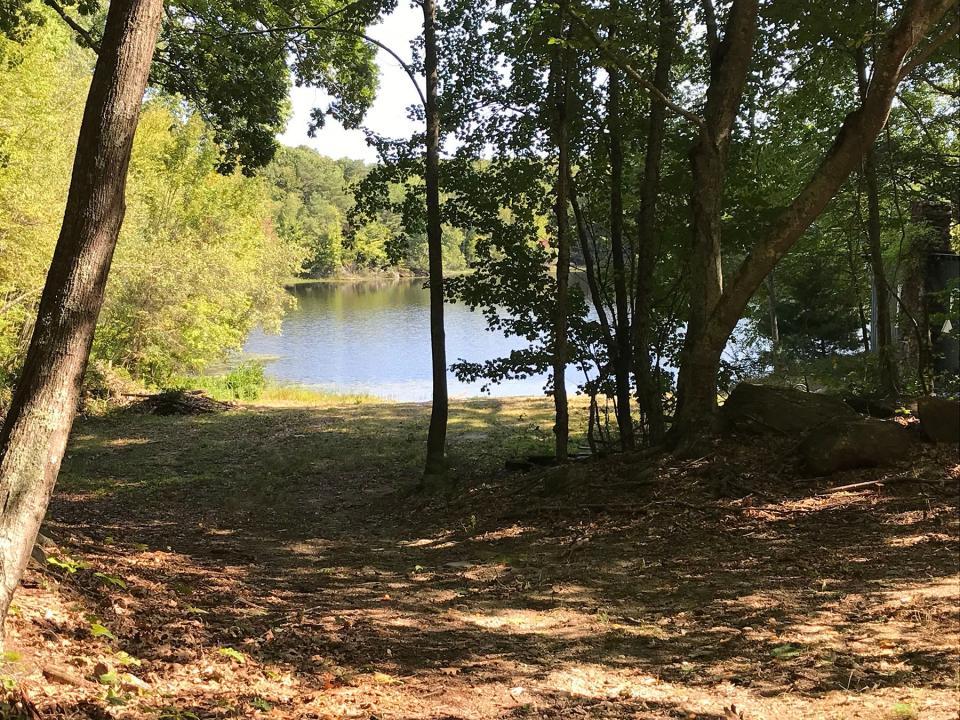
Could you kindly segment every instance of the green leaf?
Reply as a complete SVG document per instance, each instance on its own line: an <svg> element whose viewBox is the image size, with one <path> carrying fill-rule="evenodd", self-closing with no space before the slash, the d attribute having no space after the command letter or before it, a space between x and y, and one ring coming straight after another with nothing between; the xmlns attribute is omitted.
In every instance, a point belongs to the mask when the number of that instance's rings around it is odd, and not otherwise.
<svg viewBox="0 0 960 720"><path fill-rule="evenodd" d="M219 654L232 659L240 664L244 664L247 658L243 653L233 648L228 647L224 647L217 650Z"/></svg>
<svg viewBox="0 0 960 720"><path fill-rule="evenodd" d="M82 569L86 566L82 561L78 561L68 556L61 558L51 556L47 558L47 563L63 570L70 574L76 573L78 569Z"/></svg>
<svg viewBox="0 0 960 720"><path fill-rule="evenodd" d="M101 624L93 621L90 626L90 632L93 637L105 637L112 640L116 640L115 636L108 628Z"/></svg>
<svg viewBox="0 0 960 720"><path fill-rule="evenodd" d="M272 710L272 706L269 702L262 698L257 697L250 701L251 706L255 708L264 712L268 712Z"/></svg>
<svg viewBox="0 0 960 720"><path fill-rule="evenodd" d="M127 583L122 578L104 573L100 572L95 572L94 576L99 579L103 580L105 583L110 584L125 590L128 588Z"/></svg>
<svg viewBox="0 0 960 720"><path fill-rule="evenodd" d="M794 658L802 654L803 650L802 646L789 643L786 643L772 648L771 653L774 657L781 660Z"/></svg>
<svg viewBox="0 0 960 720"><path fill-rule="evenodd" d="M110 671L98 676L98 682L103 685L114 686L118 685L120 681L119 676L116 671Z"/></svg>
<svg viewBox="0 0 960 720"><path fill-rule="evenodd" d="M139 659L130 655L126 652L121 650L116 652L114 655L115 660L120 664L126 667L134 666L139 667L143 664Z"/></svg>

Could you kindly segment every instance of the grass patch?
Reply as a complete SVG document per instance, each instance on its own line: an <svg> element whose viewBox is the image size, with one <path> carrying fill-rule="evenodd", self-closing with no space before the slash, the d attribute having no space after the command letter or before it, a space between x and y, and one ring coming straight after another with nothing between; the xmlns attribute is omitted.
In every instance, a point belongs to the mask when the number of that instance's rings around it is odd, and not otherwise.
<svg viewBox="0 0 960 720"><path fill-rule="evenodd" d="M201 390L215 400L232 402L237 401L280 406L325 406L333 404L357 404L383 401L372 395L359 393L336 393L298 385L274 383L266 379L263 365L255 361L246 361L225 374L180 377L171 386L176 389Z"/></svg>
<svg viewBox="0 0 960 720"><path fill-rule="evenodd" d="M274 384L268 382L257 399L259 403L269 405L312 405L351 404L356 405L383 402L383 400L372 395L360 393L338 393L324 391L309 387L296 385Z"/></svg>
<svg viewBox="0 0 960 720"><path fill-rule="evenodd" d="M122 499L133 504L176 503L185 491L229 506L230 510L258 511L262 508L295 502L296 489L305 486L324 487L332 476L357 477L367 487L375 481L414 488L421 479L430 413L429 404L397 403L360 396L339 396L296 387L266 386L258 400L223 413L189 416L157 416L116 411L101 417L85 418L76 424L59 484L62 490ZM550 454L553 449L553 406L550 397L452 401L447 441L451 479L481 478L502 470L505 459L534 454ZM586 402L571 401L572 447L582 446L587 416Z"/></svg>

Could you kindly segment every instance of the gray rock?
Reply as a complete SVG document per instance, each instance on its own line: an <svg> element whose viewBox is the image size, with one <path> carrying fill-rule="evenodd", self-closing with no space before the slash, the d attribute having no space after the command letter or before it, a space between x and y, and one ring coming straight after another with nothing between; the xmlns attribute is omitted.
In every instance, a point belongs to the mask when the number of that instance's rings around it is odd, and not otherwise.
<svg viewBox="0 0 960 720"><path fill-rule="evenodd" d="M928 438L935 442L950 443L960 443L960 401L936 397L925 397L918 400L918 414L921 428Z"/></svg>
<svg viewBox="0 0 960 720"><path fill-rule="evenodd" d="M913 448L914 440L909 430L897 423L870 419L859 418L833 421L811 431L799 448L800 455L809 470L817 475L827 475L843 470L889 465L907 457Z"/></svg>
<svg viewBox="0 0 960 720"><path fill-rule="evenodd" d="M854 420L860 418L859 414L841 398L825 394L811 393L789 388L740 383L735 388L722 407L721 416L726 428L763 434L771 432L789 436L798 435L836 420Z"/></svg>

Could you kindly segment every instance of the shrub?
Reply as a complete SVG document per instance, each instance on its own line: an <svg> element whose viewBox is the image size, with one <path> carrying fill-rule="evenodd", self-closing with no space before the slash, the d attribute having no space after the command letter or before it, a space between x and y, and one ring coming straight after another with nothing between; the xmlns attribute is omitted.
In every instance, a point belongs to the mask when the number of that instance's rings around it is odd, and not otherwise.
<svg viewBox="0 0 960 720"><path fill-rule="evenodd" d="M256 400L262 395L266 382L263 364L252 361L242 363L225 376L225 384L233 399L242 400Z"/></svg>

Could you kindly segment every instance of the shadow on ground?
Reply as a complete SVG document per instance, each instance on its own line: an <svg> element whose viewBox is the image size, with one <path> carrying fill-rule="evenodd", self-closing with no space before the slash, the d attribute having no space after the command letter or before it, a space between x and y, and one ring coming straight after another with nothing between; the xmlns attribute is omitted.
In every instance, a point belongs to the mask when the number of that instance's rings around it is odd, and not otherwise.
<svg viewBox="0 0 960 720"><path fill-rule="evenodd" d="M828 484L842 484L844 478L804 480L780 445L747 438L725 442L699 461L629 458L525 475L502 472L505 457L541 450L550 440L547 402L505 400L460 404L451 415L452 485L446 493L415 493L428 411L417 405L362 405L313 409L247 409L209 416L163 418L125 414L81 422L76 429L48 521L52 533L88 565L62 582L115 638L90 639L89 621L62 621L53 632L73 640L74 664L82 668L121 649L140 660L151 691L129 696L119 717L192 717L217 717L520 718L720 718L730 702L747 709L747 717L890 717L910 711L924 718L955 717L958 681L957 476L949 454L931 449L887 475L908 472L945 484L898 484L854 494L816 496ZM873 471L845 479L871 479L885 474Z"/></svg>

